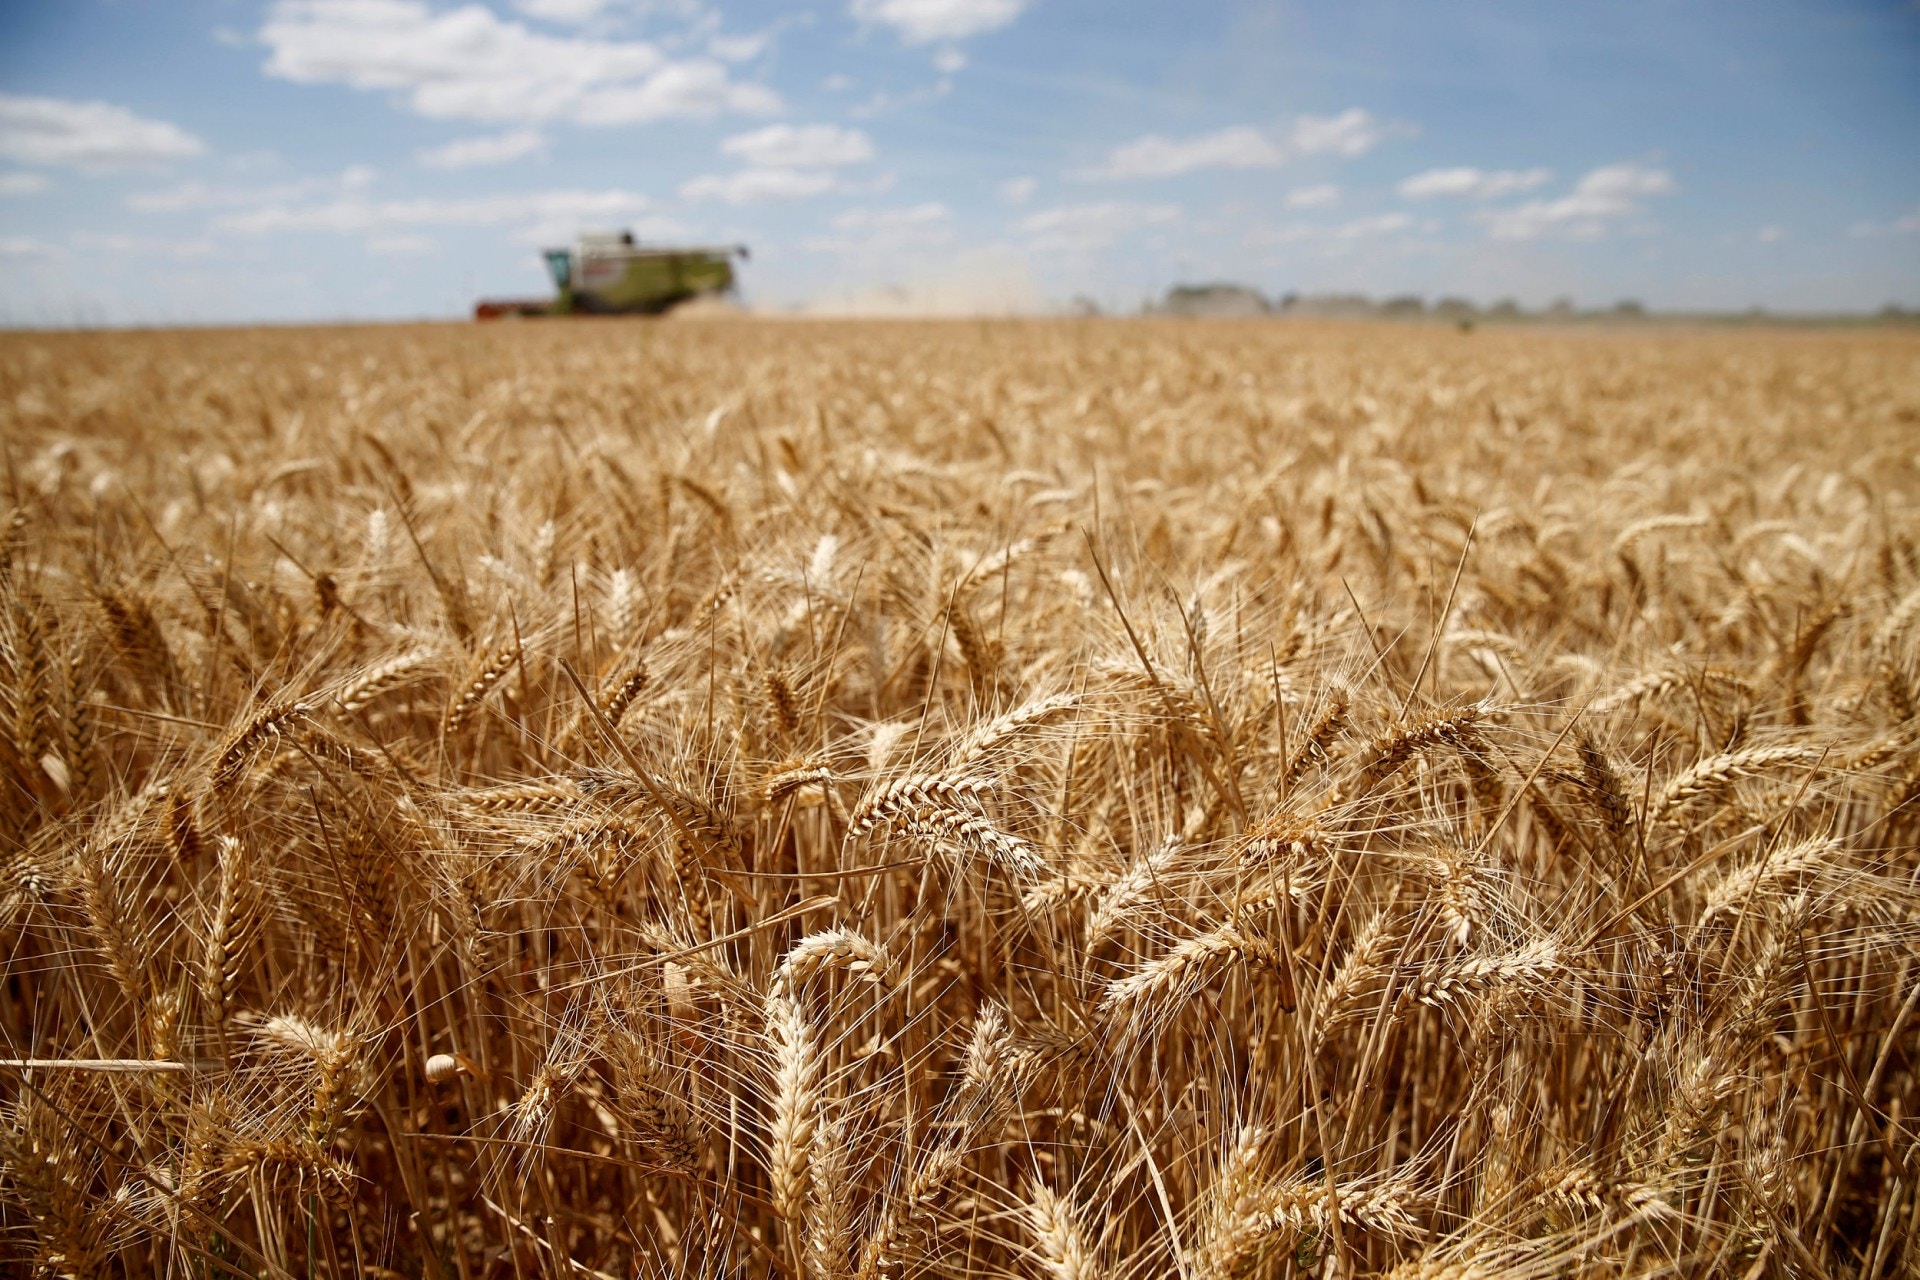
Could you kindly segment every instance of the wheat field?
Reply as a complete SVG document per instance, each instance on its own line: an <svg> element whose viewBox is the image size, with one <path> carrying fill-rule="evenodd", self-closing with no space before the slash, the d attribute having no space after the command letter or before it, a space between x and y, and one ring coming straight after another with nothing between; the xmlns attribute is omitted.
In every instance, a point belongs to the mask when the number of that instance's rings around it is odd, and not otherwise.
<svg viewBox="0 0 1920 1280"><path fill-rule="evenodd" d="M1920 1272L1920 518L1920 339L1910 333L1598 331L1135 321L799 322L731 320L0 337L0 665L2 1265L20 1275L977 1278L1897 1276Z"/></svg>

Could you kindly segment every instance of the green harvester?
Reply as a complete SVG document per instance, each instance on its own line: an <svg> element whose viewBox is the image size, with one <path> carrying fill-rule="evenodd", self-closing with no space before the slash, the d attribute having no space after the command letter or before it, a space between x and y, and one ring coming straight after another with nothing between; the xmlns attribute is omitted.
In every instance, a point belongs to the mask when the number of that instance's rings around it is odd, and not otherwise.
<svg viewBox="0 0 1920 1280"><path fill-rule="evenodd" d="M716 247L675 247L638 244L630 232L583 234L573 248L545 249L543 256L558 293L551 299L483 300L475 306L477 320L511 316L659 314L690 300L731 294L736 286L733 259L747 260L749 250L743 245Z"/></svg>

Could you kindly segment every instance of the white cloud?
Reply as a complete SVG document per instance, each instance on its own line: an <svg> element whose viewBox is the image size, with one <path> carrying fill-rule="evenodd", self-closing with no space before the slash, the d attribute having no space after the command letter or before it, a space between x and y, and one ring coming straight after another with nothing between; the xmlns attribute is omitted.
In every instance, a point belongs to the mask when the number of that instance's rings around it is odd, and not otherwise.
<svg viewBox="0 0 1920 1280"><path fill-rule="evenodd" d="M1336 228L1331 233L1334 238L1348 240L1390 234L1410 229L1413 225L1413 219L1408 214L1395 212L1359 219Z"/></svg>
<svg viewBox="0 0 1920 1280"><path fill-rule="evenodd" d="M199 182L188 182L165 190L137 193L127 198L126 205L137 213L174 213L222 205L256 203L246 193L221 191ZM302 184L286 184L281 187L262 189L266 193L278 192L289 198L307 194Z"/></svg>
<svg viewBox="0 0 1920 1280"><path fill-rule="evenodd" d="M534 122L561 119L583 124L614 125L726 113L767 114L779 109L779 98L764 86L733 81L724 65L708 58L672 59L653 43L541 34L475 3L439 12L416 0L278 0L258 36L272 50L265 69L272 76L307 84L339 83L360 90L402 91L414 112L436 118Z"/></svg>
<svg viewBox="0 0 1920 1280"><path fill-rule="evenodd" d="M604 226L629 222L652 207L646 195L615 189L605 191L557 190L464 198L375 201L355 194L315 204L274 203L218 217L213 224L217 230L246 235L268 235L305 231L357 235L373 235L423 228L520 226L526 239L568 239L583 226Z"/></svg>
<svg viewBox="0 0 1920 1280"><path fill-rule="evenodd" d="M836 72L826 77L821 81L820 88L827 92L844 92L852 89L855 83L850 76Z"/></svg>
<svg viewBox="0 0 1920 1280"><path fill-rule="evenodd" d="M365 166L351 166L334 176L313 177L262 187L213 187L198 181L185 182L162 190L139 192L127 198L126 205L135 212L159 214L177 213L208 209L250 208L273 204L284 204L327 195L339 195L365 190L376 179L375 171Z"/></svg>
<svg viewBox="0 0 1920 1280"><path fill-rule="evenodd" d="M935 53L932 64L941 73L947 75L955 74L966 67L968 60L965 52L954 46L946 46Z"/></svg>
<svg viewBox="0 0 1920 1280"><path fill-rule="evenodd" d="M1551 200L1532 200L1512 209L1493 211L1478 216L1488 226L1490 237L1497 240L1528 240L1554 235L1577 239L1595 239L1607 235L1618 222L1642 211L1644 198L1670 193L1675 187L1668 171L1628 162L1594 169L1583 177L1570 194Z"/></svg>
<svg viewBox="0 0 1920 1280"><path fill-rule="evenodd" d="M1029 175L1008 180L1000 184L999 193L1002 200L1007 203L1016 205L1023 204L1030 200L1037 188L1037 180Z"/></svg>
<svg viewBox="0 0 1920 1280"><path fill-rule="evenodd" d="M236 172L253 172L279 169L284 164L278 153L268 147L228 155L225 159L226 167Z"/></svg>
<svg viewBox="0 0 1920 1280"><path fill-rule="evenodd" d="M1340 187L1334 184L1319 184L1291 190L1284 200L1284 207L1292 209L1331 208L1338 203L1341 193Z"/></svg>
<svg viewBox="0 0 1920 1280"><path fill-rule="evenodd" d="M1293 152L1304 155L1329 154L1351 158L1363 155L1375 147L1387 134L1389 128L1378 121L1366 110L1355 107L1330 117L1300 116L1292 129L1290 143Z"/></svg>
<svg viewBox="0 0 1920 1280"><path fill-rule="evenodd" d="M1250 247L1274 246L1291 244L1323 238L1327 233L1325 228L1296 224L1255 227L1244 236L1242 243Z"/></svg>
<svg viewBox="0 0 1920 1280"><path fill-rule="evenodd" d="M1575 188L1575 195L1598 201L1629 201L1640 197L1670 193L1674 187L1668 171L1627 163L1599 167L1585 175Z"/></svg>
<svg viewBox="0 0 1920 1280"><path fill-rule="evenodd" d="M1263 130L1249 125L1232 126L1181 140L1151 133L1114 149L1102 165L1071 175L1085 179L1169 178L1204 168L1255 169L1279 167L1295 156L1329 155L1345 159L1363 155L1388 136L1418 132L1409 124L1379 121L1364 109L1355 107L1330 117L1300 116L1284 132Z"/></svg>
<svg viewBox="0 0 1920 1280"><path fill-rule="evenodd" d="M44 174L22 171L17 172L0 173L0 197L20 197L34 194L46 190L50 184L49 180Z"/></svg>
<svg viewBox="0 0 1920 1280"><path fill-rule="evenodd" d="M1017 229L1026 236L1031 247L1038 252L1087 253L1107 248L1125 236L1145 228L1174 222L1181 215L1179 206L1163 204L1148 205L1112 202L1053 207L1027 216L1017 224Z"/></svg>
<svg viewBox="0 0 1920 1280"><path fill-rule="evenodd" d="M594 23L604 16L614 16L613 11L620 10L636 11L647 16L663 15L686 20L700 19L708 14L701 0L511 0L511 7L535 19L556 24L582 26Z"/></svg>
<svg viewBox="0 0 1920 1280"><path fill-rule="evenodd" d="M1439 197L1469 198L1478 200L1495 199L1536 189L1551 180L1551 170L1544 168L1521 170L1486 171L1471 167L1429 169L1402 181L1397 188L1398 194L1407 199L1425 199Z"/></svg>
<svg viewBox="0 0 1920 1280"><path fill-rule="evenodd" d="M672 63L639 84L601 90L583 97L571 118L586 125L613 125L646 123L669 118L690 117L704 118L724 113L766 116L782 109L779 97L764 86L731 82L725 68L714 62L698 59Z"/></svg>
<svg viewBox="0 0 1920 1280"><path fill-rule="evenodd" d="M1254 228L1244 238L1243 243L1251 247L1277 246L1313 242L1325 244L1331 249L1337 248L1344 242L1387 236L1409 231L1432 232L1439 228L1435 222L1418 223L1405 212L1392 212L1359 218L1334 226L1297 224L1270 225Z"/></svg>
<svg viewBox="0 0 1920 1280"><path fill-rule="evenodd" d="M775 33L770 29L755 34L736 36L715 36L708 42L708 50L711 55L726 62L746 62L758 57L770 44Z"/></svg>
<svg viewBox="0 0 1920 1280"><path fill-rule="evenodd" d="M638 233L665 239L688 234L683 225L647 215L654 201L627 190L549 190L441 200L372 200L367 191L373 171L353 166L333 178L309 178L276 186L219 190L195 184L136 197L128 203L143 211L181 211L185 209L226 209L210 223L214 231L241 236L276 236L293 231L368 237L370 251L376 251L420 230L504 226L523 244L561 244L585 227L632 225Z"/></svg>
<svg viewBox="0 0 1920 1280"><path fill-rule="evenodd" d="M825 124L795 126L782 123L725 138L719 147L723 153L737 157L751 166L807 169L838 167L871 161L875 155L871 140L864 131Z"/></svg>
<svg viewBox="0 0 1920 1280"><path fill-rule="evenodd" d="M544 148L544 138L538 130L520 129L498 134L457 139L442 146L416 152L416 160L429 168L456 169L504 164L535 154Z"/></svg>
<svg viewBox="0 0 1920 1280"><path fill-rule="evenodd" d="M121 234L101 234L81 231L72 234L70 241L75 248L95 253L136 254L145 258L165 257L180 260L203 259L214 255L218 248L212 240L204 237L185 240Z"/></svg>
<svg viewBox="0 0 1920 1280"><path fill-rule="evenodd" d="M0 156L25 164L66 166L94 170L152 167L204 153L204 143L170 123L141 117L122 107L102 102L0 94Z"/></svg>
<svg viewBox="0 0 1920 1280"><path fill-rule="evenodd" d="M56 247L34 238L26 236L0 236L0 260L17 260L42 259L54 256L58 253Z"/></svg>
<svg viewBox="0 0 1920 1280"><path fill-rule="evenodd" d="M823 171L770 167L759 167L725 175L702 175L689 180L678 187L681 197L689 201L717 200L735 206L810 198L832 190L836 184L832 174Z"/></svg>
<svg viewBox="0 0 1920 1280"><path fill-rule="evenodd" d="M221 192L200 182L188 182L165 190L137 193L127 198L126 203L131 210L144 213L174 213L229 203L226 192ZM282 188L266 189L286 192L289 196L304 194L297 184L288 184ZM254 203L243 199L233 203Z"/></svg>
<svg viewBox="0 0 1920 1280"><path fill-rule="evenodd" d="M513 8L534 18L557 23L582 24L592 21L611 6L611 0L514 0Z"/></svg>
<svg viewBox="0 0 1920 1280"><path fill-rule="evenodd" d="M1016 19L1027 5L1028 0L853 0L848 11L857 21L888 26L896 30L905 43L914 44L963 39L1008 25Z"/></svg>
<svg viewBox="0 0 1920 1280"><path fill-rule="evenodd" d="M1113 149L1104 165L1077 176L1108 179L1154 178L1175 176L1199 169L1216 168L1245 169L1277 167L1286 161L1285 151L1252 126L1235 126L1185 139L1173 139L1152 133Z"/></svg>
<svg viewBox="0 0 1920 1280"><path fill-rule="evenodd" d="M865 101L848 109L848 114L857 119L868 119L916 105L940 100L952 92L953 82L951 76L943 76L931 84L897 93L882 89L877 91Z"/></svg>
<svg viewBox="0 0 1920 1280"><path fill-rule="evenodd" d="M1777 225L1766 225L1758 229L1755 233L1755 238L1759 243L1768 244L1776 243L1786 239L1787 235L1785 229Z"/></svg>
<svg viewBox="0 0 1920 1280"><path fill-rule="evenodd" d="M1888 235L1920 234L1920 205L1912 211L1885 224L1865 220L1850 227L1850 235L1857 238L1870 238Z"/></svg>

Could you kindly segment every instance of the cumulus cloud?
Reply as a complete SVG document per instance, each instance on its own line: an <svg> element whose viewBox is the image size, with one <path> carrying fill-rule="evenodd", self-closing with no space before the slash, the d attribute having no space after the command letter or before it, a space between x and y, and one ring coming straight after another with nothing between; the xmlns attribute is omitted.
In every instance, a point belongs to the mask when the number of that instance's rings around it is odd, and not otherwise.
<svg viewBox="0 0 1920 1280"><path fill-rule="evenodd" d="M1336 184L1319 184L1291 190L1283 201L1285 207L1292 209L1307 209L1332 207L1340 201L1341 189Z"/></svg>
<svg viewBox="0 0 1920 1280"><path fill-rule="evenodd" d="M126 199L127 207L137 212L158 214L175 213L223 205L257 203L239 190L223 190L201 182L189 182L161 190L134 193ZM297 198L308 193L301 184L283 184L279 187L258 189L270 198L277 193L280 198Z"/></svg>
<svg viewBox="0 0 1920 1280"><path fill-rule="evenodd" d="M1334 238L1349 240L1392 234L1411 229L1414 224L1413 219L1405 213L1389 213L1359 219L1335 228L1331 233Z"/></svg>
<svg viewBox="0 0 1920 1280"><path fill-rule="evenodd" d="M43 259L55 256L58 252L56 247L33 237L25 236L0 236L0 260L24 260Z"/></svg>
<svg viewBox="0 0 1920 1280"><path fill-rule="evenodd" d="M1324 238L1327 234L1327 228L1300 224L1258 226L1249 230L1242 238L1242 244L1251 247L1280 246Z"/></svg>
<svg viewBox="0 0 1920 1280"><path fill-rule="evenodd" d="M70 241L74 247L93 253L131 254L146 258L164 257L182 261L206 258L214 255L218 247L211 239L203 237L184 239L121 234L104 234L81 231L71 234Z"/></svg>
<svg viewBox="0 0 1920 1280"><path fill-rule="evenodd" d="M1312 242L1336 246L1344 242L1396 235L1403 232L1417 231L1430 232L1438 228L1432 223L1419 223L1402 211L1358 218L1338 225L1283 224L1260 227L1248 232L1243 241L1249 246L1275 246Z"/></svg>
<svg viewBox="0 0 1920 1280"><path fill-rule="evenodd" d="M1472 167L1433 168L1407 178L1398 185L1398 194L1407 199L1425 199L1443 197L1483 200L1499 198L1536 189L1552 179L1552 171L1546 168L1488 171Z"/></svg>
<svg viewBox="0 0 1920 1280"><path fill-rule="evenodd" d="M19 197L31 195L45 190L51 185L46 176L38 173L21 171L0 174L0 197Z"/></svg>
<svg viewBox="0 0 1920 1280"><path fill-rule="evenodd" d="M1854 224L1850 229L1850 235L1856 238L1872 238L1889 235L1920 234L1920 205L1913 211L1885 223L1865 221Z"/></svg>
<svg viewBox="0 0 1920 1280"><path fill-rule="evenodd" d="M318 232L362 236L393 235L422 229L474 227L518 227L522 240L537 241L568 239L582 226L624 224L649 211L652 202L643 194L617 189L599 191L553 190L446 199L435 198L377 201L356 194L314 203L272 203L215 218L216 230L245 235L263 236L295 232ZM657 235L677 234L680 228L663 222L652 229Z"/></svg>
<svg viewBox="0 0 1920 1280"><path fill-rule="evenodd" d="M804 125L776 124L723 139L720 149L723 153L737 157L751 166L805 169L840 167L871 161L875 155L871 139L864 131L827 124Z"/></svg>
<svg viewBox="0 0 1920 1280"><path fill-rule="evenodd" d="M1239 169L1274 168L1286 162L1286 152L1259 130L1249 126L1236 126L1184 139L1174 139L1151 133L1114 149L1104 164L1079 176L1108 179L1157 178L1176 176L1200 169L1216 168Z"/></svg>
<svg viewBox="0 0 1920 1280"><path fill-rule="evenodd" d="M942 76L935 82L901 92L878 90L863 102L848 109L848 115L860 119L869 119L917 105L940 100L952 92L953 82L951 76Z"/></svg>
<svg viewBox="0 0 1920 1280"><path fill-rule="evenodd" d="M537 19L557 23L584 24L595 19L612 6L612 0L514 0L514 9Z"/></svg>
<svg viewBox="0 0 1920 1280"><path fill-rule="evenodd" d="M750 167L734 174L697 176L680 186L680 195L691 202L716 200L736 206L811 198L834 189L838 185L829 170L869 162L875 157L871 139L864 131L826 124L794 125L781 123L723 139L720 150L741 160Z"/></svg>
<svg viewBox="0 0 1920 1280"><path fill-rule="evenodd" d="M836 182L830 172L776 167L756 167L725 175L702 175L689 180L678 187L682 199L695 202L717 200L734 206L798 200L820 195L834 189Z"/></svg>
<svg viewBox="0 0 1920 1280"><path fill-rule="evenodd" d="M715 57L728 62L746 62L758 57L770 44L774 34L772 29L758 33L735 36L715 36L708 42L708 51Z"/></svg>
<svg viewBox="0 0 1920 1280"><path fill-rule="evenodd" d="M1125 236L1146 228L1175 222L1182 212L1177 205L1102 202L1057 207L1036 212L1020 220L1016 227L1036 252L1089 253L1108 248Z"/></svg>
<svg viewBox="0 0 1920 1280"><path fill-rule="evenodd" d="M323 196L335 196L362 191L371 186L376 177L375 170L356 164L335 175L304 178L265 186L214 186L198 181L187 182L163 189L135 193L126 199L127 207L139 213L166 214L212 209L250 208L306 201Z"/></svg>
<svg viewBox="0 0 1920 1280"><path fill-rule="evenodd" d="M894 29L906 44L923 44L946 40L959 40L1000 28L1012 23L1027 6L1028 0L853 0L848 11L859 22L886 26Z"/></svg>
<svg viewBox="0 0 1920 1280"><path fill-rule="evenodd" d="M1363 109L1354 107L1329 117L1303 115L1294 124L1289 141L1294 152L1303 155L1329 154L1349 158L1364 155L1386 137L1390 129L1403 130L1405 126L1387 126Z"/></svg>
<svg viewBox="0 0 1920 1280"><path fill-rule="evenodd" d="M722 61L740 63L753 61L772 49L784 31L791 27L812 26L816 17L809 9L790 10L757 31L732 34L721 33L718 29L722 20L717 10L703 8L702 0L685 0L685 16L692 22L693 38L707 32L707 52Z"/></svg>
<svg viewBox="0 0 1920 1280"><path fill-rule="evenodd" d="M545 144L541 132L533 129L518 129L499 134L457 139L442 146L416 152L416 160L429 168L458 169L504 164L532 155L542 150Z"/></svg>
<svg viewBox="0 0 1920 1280"><path fill-rule="evenodd" d="M1126 179L1171 177L1202 169L1262 169L1279 167L1293 157L1323 155L1349 159L1365 154L1389 135L1414 131L1408 124L1381 121L1357 106L1330 117L1303 115L1281 130L1265 130L1249 125L1232 126L1184 139L1149 134L1115 148L1101 165L1072 175L1084 179Z"/></svg>
<svg viewBox="0 0 1920 1280"><path fill-rule="evenodd" d="M672 63L637 84L604 89L583 97L571 117L579 123L589 125L616 125L642 123L678 117L709 117L719 114L769 115L781 110L780 98L764 86L732 82L723 66L710 61L695 59Z"/></svg>
<svg viewBox="0 0 1920 1280"><path fill-rule="evenodd" d="M1665 194L1673 190L1671 175L1665 170L1627 163L1599 167L1585 175L1576 187L1574 194L1601 201L1624 201L1646 196Z"/></svg>
<svg viewBox="0 0 1920 1280"><path fill-rule="evenodd" d="M200 155L206 150L203 142L170 123L142 117L125 108L104 102L0 94L0 156L25 164L71 167L91 171L154 167Z"/></svg>
<svg viewBox="0 0 1920 1280"><path fill-rule="evenodd" d="M707 58L673 59L652 43L549 35L502 18L477 3L439 12L416 0L278 0L258 34L271 53L265 68L268 75L307 84L343 84L358 90L398 90L417 114L437 118L529 122L564 120L591 125L620 125L683 117L771 113L781 108L778 96L762 85L734 81L723 63Z"/></svg>
<svg viewBox="0 0 1920 1280"><path fill-rule="evenodd" d="M1558 236L1575 239L1593 239L1605 236L1621 221L1642 211L1645 198L1669 194L1675 187L1669 171L1633 163L1622 163L1596 168L1581 178L1571 193L1553 200L1533 200L1511 209L1492 211L1480 215L1492 239L1516 241Z"/></svg>

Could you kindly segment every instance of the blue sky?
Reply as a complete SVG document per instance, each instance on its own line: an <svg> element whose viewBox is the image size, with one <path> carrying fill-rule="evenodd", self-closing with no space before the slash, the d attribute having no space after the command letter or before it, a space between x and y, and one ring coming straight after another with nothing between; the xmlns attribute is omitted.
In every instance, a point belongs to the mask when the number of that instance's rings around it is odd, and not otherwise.
<svg viewBox="0 0 1920 1280"><path fill-rule="evenodd" d="M1564 5L1477 0L1442 5L1101 0L825 0L812 6L706 0L13 0L0 6L0 324L156 323L463 315L477 296L543 292L538 249L589 228L633 227L643 238L750 244L744 292L756 306L886 312L1044 309L1082 295L1124 309L1180 280L1234 279L1274 293L1344 291L1604 305L1630 295L1657 307L1837 310L1920 305L1920 3L1632 0Z"/></svg>

